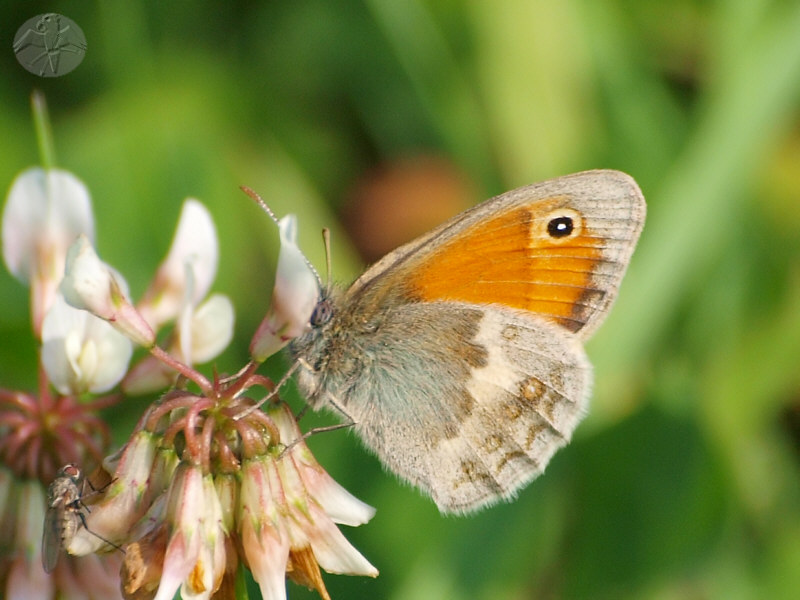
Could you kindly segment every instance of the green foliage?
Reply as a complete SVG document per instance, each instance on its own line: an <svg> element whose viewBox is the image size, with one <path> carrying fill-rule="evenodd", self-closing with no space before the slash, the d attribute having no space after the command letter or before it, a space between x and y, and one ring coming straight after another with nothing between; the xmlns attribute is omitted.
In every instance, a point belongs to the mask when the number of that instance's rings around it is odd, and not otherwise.
<svg viewBox="0 0 800 600"><path fill-rule="evenodd" d="M237 339L217 367L230 372L245 361L247 344L268 303L278 240L272 226L236 187L246 184L261 193L277 214L298 213L301 245L317 265L325 265L319 229L332 227L334 276L347 281L361 268L336 218L354 184L375 167L415 155L442 155L468 175L483 197L541 179L589 168L619 168L637 177L648 201L648 221L613 315L589 346L597 381L592 411L571 445L556 456L546 475L520 494L518 501L466 518L441 518L432 504L388 475L345 433L319 435L310 442L321 463L352 492L379 509L373 523L345 533L382 573L378 580L325 576L333 598L453 599L544 598L793 598L800 587L800 192L800 3L777 0L660 1L592 0L482 2L449 0L231 3L132 3L116 0L93 4L57 3L46 10L61 11L81 25L89 44L84 64L64 78L40 79L17 67L11 51L3 53L0 86L0 180L7 182L38 159L28 97L37 86L49 100L58 163L86 181L94 199L100 256L124 272L139 295L168 245L183 197L196 196L209 206L218 224L222 251L217 289L230 295L237 307ZM35 388L34 354L26 325L25 294L5 270L0 275L5 310L0 315L0 385ZM35 10L0 8L6 40ZM116 426L121 440L141 406ZM291 598L313 597L292 586Z"/></svg>

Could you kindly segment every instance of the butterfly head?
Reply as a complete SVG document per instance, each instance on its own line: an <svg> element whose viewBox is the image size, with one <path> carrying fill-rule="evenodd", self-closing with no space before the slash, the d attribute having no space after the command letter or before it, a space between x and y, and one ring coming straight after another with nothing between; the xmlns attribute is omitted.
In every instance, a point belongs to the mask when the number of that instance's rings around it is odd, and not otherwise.
<svg viewBox="0 0 800 600"><path fill-rule="evenodd" d="M325 369L329 356L328 347L332 339L331 330L335 322L336 304L332 288L327 287L321 289L319 298L310 316L305 332L291 341L288 348L293 360L300 360L306 368L301 370L299 379L304 380L303 372L308 371L307 375L315 379L317 375ZM310 389L316 387L312 385Z"/></svg>
<svg viewBox="0 0 800 600"><path fill-rule="evenodd" d="M330 322L334 314L334 304L329 290L325 290L322 294L313 311L310 318L310 325L312 329L318 329L323 327Z"/></svg>

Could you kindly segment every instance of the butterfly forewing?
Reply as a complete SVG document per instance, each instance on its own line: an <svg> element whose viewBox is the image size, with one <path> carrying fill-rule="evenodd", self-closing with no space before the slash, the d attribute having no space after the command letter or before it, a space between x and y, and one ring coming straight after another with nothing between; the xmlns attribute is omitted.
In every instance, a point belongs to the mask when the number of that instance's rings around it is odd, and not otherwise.
<svg viewBox="0 0 800 600"><path fill-rule="evenodd" d="M496 197L453 219L438 237L418 246L401 261L387 270L386 277L396 281L414 301L429 302L446 300L480 305L490 303L523 310L587 337L605 316L614 298L642 226L644 217L644 202L633 180L626 175L615 172L587 172L529 186Z"/></svg>

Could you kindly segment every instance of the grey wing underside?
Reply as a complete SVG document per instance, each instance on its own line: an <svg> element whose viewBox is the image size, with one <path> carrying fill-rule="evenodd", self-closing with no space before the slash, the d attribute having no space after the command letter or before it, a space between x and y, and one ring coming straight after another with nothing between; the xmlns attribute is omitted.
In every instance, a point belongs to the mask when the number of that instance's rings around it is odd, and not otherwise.
<svg viewBox="0 0 800 600"><path fill-rule="evenodd" d="M43 525L42 553L44 570L49 574L55 569L62 547L61 515L53 509L49 509L46 513Z"/></svg>
<svg viewBox="0 0 800 600"><path fill-rule="evenodd" d="M591 380L591 369L578 338L559 327L516 310L451 303L429 303L423 306L410 304L399 308L381 328L386 332L360 344L366 358L363 372L340 390L333 379L326 386L333 396L346 400L345 410L356 422L356 431L389 469L429 494L443 512L468 512L515 495L519 489L541 474L554 452L568 442L575 427L585 413ZM413 334L420 327L428 328L424 336Z"/></svg>
<svg viewBox="0 0 800 600"><path fill-rule="evenodd" d="M75 521L79 518L66 507L63 499L59 499L57 503L47 508L43 525L42 554L43 567L47 573L51 573L55 568L63 548L65 536L70 536L77 528Z"/></svg>

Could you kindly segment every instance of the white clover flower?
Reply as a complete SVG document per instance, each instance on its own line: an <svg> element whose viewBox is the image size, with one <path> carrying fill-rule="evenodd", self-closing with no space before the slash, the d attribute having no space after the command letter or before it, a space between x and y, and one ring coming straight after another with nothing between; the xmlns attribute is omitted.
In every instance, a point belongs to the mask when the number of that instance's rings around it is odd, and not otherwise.
<svg viewBox="0 0 800 600"><path fill-rule="evenodd" d="M220 502L215 490L212 475L203 475L200 468L182 463L178 468L169 492L166 511L166 517L171 524L172 532L165 552L161 581L154 600L171 600L180 586L182 598L208 598L220 586L225 567L225 541L226 533L222 527L222 512Z"/></svg>
<svg viewBox="0 0 800 600"><path fill-rule="evenodd" d="M85 555L107 546L106 540L119 545L129 538L133 529L149 509L149 503L167 487L165 482L162 487L152 479L160 438L145 431L140 431L133 435L120 453L113 481L103 491L103 502L95 508L86 516L88 528L82 528L76 533L67 549L71 553L77 555Z"/></svg>
<svg viewBox="0 0 800 600"><path fill-rule="evenodd" d="M188 325L190 333L190 346L184 350L192 363L205 363L219 355L228 345L233 338L234 316L234 308L229 298L221 294L213 294L193 310ZM183 339L183 329L180 335Z"/></svg>
<svg viewBox="0 0 800 600"><path fill-rule="evenodd" d="M159 267L148 289L137 306L139 313L155 331L170 321L175 320L175 327L167 343L166 352L186 365L208 362L220 354L232 339L235 318L233 304L226 296L217 293L203 300L215 278L218 259L218 243L214 223L208 210L196 199L187 199L184 204L174 238L167 256ZM175 382L176 372L169 366L154 356L147 356L135 365L122 384L126 393L137 395L162 389Z"/></svg>
<svg viewBox="0 0 800 600"><path fill-rule="evenodd" d="M179 320L177 329L167 350L168 353L179 358L188 364L208 362L220 354L233 338L234 312L233 305L228 297L220 294L213 294L197 307L187 311L188 318ZM174 383L176 375L173 369L153 356L146 356L133 366L124 380L122 386L126 394L139 395L163 389Z"/></svg>
<svg viewBox="0 0 800 600"><path fill-rule="evenodd" d="M63 275L65 257L68 248L79 234L94 240L94 222L89 194L83 183L70 173L59 169L46 170L36 167L22 172L12 183L3 212L2 223L2 244L3 258L10 272L22 282L31 284L32 316L35 334L39 334L41 323L54 298L56 289Z"/></svg>
<svg viewBox="0 0 800 600"><path fill-rule="evenodd" d="M133 349L131 341L105 321L86 311L69 306L61 295L57 294L52 306L45 316L42 328L42 361L50 381L61 394L103 393L115 386L126 373Z"/></svg>
<svg viewBox="0 0 800 600"><path fill-rule="evenodd" d="M104 466L117 470L86 518L88 528L79 530L66 550L80 555L108 548L108 541L125 549L122 584L127 597L153 597L157 600L170 600L179 588L183 598L211 598L220 590L231 590L241 567L250 569L265 600L286 600L286 577L318 590L322 597L328 597L319 567L331 573L377 576L378 572L346 539L336 524L361 525L373 517L374 509L349 494L324 471L306 446L291 410L281 403L267 413L256 411L239 420L233 419L256 401L236 394L226 397L222 387L208 397L176 389L162 397L140 421L140 427L120 454Z"/></svg>
<svg viewBox="0 0 800 600"><path fill-rule="evenodd" d="M154 330L158 330L161 326L177 317L186 303L196 305L207 295L216 275L218 260L218 240L213 220L207 208L196 199L189 198L184 202L172 243L166 257L159 267L150 285L136 306Z"/></svg>
<svg viewBox="0 0 800 600"><path fill-rule="evenodd" d="M256 361L261 362L282 348L292 339L301 335L309 329L311 316L320 298L320 285L316 274L297 245L297 224L295 215L287 215L278 222L280 234L280 248L274 288L270 308L253 338L250 348L251 355Z"/></svg>
<svg viewBox="0 0 800 600"><path fill-rule="evenodd" d="M279 406L269 412L280 432L280 439L291 448L278 459L266 456L245 460L242 466L242 487L237 522L245 556L265 600L286 600L284 577L290 560L301 581L325 589L316 564L331 573L377 576L379 572L346 539L335 523L358 525L366 523L374 514L374 509L354 497L331 478L316 461L301 437L301 433L290 411L284 406Z"/></svg>
<svg viewBox="0 0 800 600"><path fill-rule="evenodd" d="M65 273L60 288L67 303L76 308L86 310L98 317L105 320L136 343L145 347L151 347L155 342L155 335L153 331L128 298L127 285L121 275L100 260L88 239L81 234L67 252Z"/></svg>
<svg viewBox="0 0 800 600"><path fill-rule="evenodd" d="M69 172L58 169L45 170L36 166L23 172L13 181L3 213L2 240L4 260L10 272L22 282L29 282L32 276L43 270L42 265L52 261L60 279L64 257L68 248L79 234L85 234L89 239L94 240L94 222L88 190L82 182Z"/></svg>

